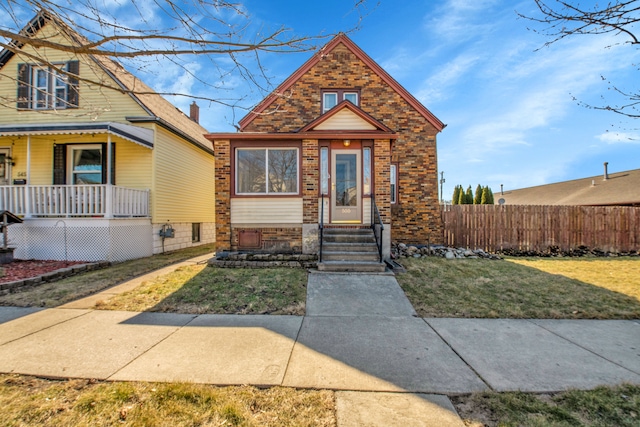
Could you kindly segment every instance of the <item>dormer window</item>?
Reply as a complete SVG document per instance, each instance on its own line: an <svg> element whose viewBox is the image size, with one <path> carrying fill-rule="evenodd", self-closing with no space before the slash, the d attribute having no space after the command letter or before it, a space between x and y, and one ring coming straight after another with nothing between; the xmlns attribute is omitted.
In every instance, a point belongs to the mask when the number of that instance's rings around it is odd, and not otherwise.
<svg viewBox="0 0 640 427"><path fill-rule="evenodd" d="M28 64L18 64L18 96L17 109L62 109L78 107L78 79L72 76L79 74L79 61L72 61L54 66ZM59 67L59 70L54 67Z"/></svg>
<svg viewBox="0 0 640 427"><path fill-rule="evenodd" d="M322 91L322 113L325 113L338 104L346 99L355 105L359 107L359 91L351 89L326 89Z"/></svg>

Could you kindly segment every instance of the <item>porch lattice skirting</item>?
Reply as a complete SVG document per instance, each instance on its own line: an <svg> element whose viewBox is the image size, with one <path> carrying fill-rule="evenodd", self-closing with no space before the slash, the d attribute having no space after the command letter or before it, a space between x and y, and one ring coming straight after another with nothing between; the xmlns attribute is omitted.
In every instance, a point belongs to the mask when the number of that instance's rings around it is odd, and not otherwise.
<svg viewBox="0 0 640 427"><path fill-rule="evenodd" d="M153 251L152 240L152 227L150 218L118 219L88 218L77 219L71 218L62 219L25 219L25 223L9 226L9 246L15 247L14 257L18 259L95 261L104 261L115 262L144 257L151 256Z"/></svg>

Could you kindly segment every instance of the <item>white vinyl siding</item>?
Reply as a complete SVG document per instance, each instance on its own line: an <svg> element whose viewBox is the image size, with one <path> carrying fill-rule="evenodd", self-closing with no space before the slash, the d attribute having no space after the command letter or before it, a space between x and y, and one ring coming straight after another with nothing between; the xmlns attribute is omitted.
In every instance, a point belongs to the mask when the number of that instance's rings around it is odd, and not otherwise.
<svg viewBox="0 0 640 427"><path fill-rule="evenodd" d="M79 81L79 107L70 110L60 109L54 114L44 114L40 111L32 110L19 110L15 108L3 109L0 123L5 124L46 123L75 123L89 119L101 122L115 121L129 124L123 117L130 116L141 116L149 114L132 98L128 94L124 94L117 90L102 88ZM73 60L79 60L79 76L110 86L116 85L113 81L93 60L82 56L74 57L68 52L64 52L43 47L36 49L26 44L22 49L26 54L16 53L3 68L3 72L11 73L11 78L0 78L0 97L10 100L16 100L18 64L33 64L33 57L28 55L42 56L52 63L63 64ZM39 31L38 36L54 43L62 40L63 36L56 32L54 25L46 25Z"/></svg>
<svg viewBox="0 0 640 427"><path fill-rule="evenodd" d="M314 128L313 130L376 130L376 127L366 121L351 111L345 108L335 114Z"/></svg>
<svg viewBox="0 0 640 427"><path fill-rule="evenodd" d="M301 224L303 221L303 198L283 198L235 198L231 199L231 224Z"/></svg>
<svg viewBox="0 0 640 427"><path fill-rule="evenodd" d="M185 140L181 139L159 126L155 126L156 137L153 152L155 160L153 170L154 182L152 190L153 206L152 218L154 223L175 222L183 222L188 223L199 222L206 223L215 221L214 192L215 194L214 177L215 168L213 155L207 153Z"/></svg>

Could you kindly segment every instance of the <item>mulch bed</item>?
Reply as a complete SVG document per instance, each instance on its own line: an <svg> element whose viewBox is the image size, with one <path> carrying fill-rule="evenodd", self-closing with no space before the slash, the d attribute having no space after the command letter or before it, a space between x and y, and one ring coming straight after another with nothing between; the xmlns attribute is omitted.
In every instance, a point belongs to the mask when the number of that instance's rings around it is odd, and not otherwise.
<svg viewBox="0 0 640 427"><path fill-rule="evenodd" d="M82 261L64 261L42 260L14 260L13 262L6 264L0 265L0 283L4 283L16 281L37 276L71 266L86 263Z"/></svg>

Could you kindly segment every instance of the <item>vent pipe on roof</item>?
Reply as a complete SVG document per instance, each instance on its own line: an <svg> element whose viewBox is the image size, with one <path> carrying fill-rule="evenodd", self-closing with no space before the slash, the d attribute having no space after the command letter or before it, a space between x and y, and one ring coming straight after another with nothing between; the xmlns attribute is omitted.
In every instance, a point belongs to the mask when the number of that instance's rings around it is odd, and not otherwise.
<svg viewBox="0 0 640 427"><path fill-rule="evenodd" d="M604 174L603 181L605 181L609 179L608 174L608 162L604 162Z"/></svg>
<svg viewBox="0 0 640 427"><path fill-rule="evenodd" d="M196 103L194 100L190 106L190 114L189 116L191 120L197 123L199 123L199 107Z"/></svg>

